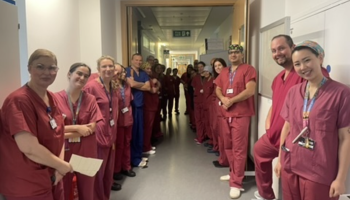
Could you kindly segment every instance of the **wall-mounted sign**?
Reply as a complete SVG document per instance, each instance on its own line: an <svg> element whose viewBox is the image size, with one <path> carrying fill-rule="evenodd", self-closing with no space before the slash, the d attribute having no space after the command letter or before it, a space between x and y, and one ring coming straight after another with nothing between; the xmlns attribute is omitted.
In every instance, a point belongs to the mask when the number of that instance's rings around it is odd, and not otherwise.
<svg viewBox="0 0 350 200"><path fill-rule="evenodd" d="M169 54L170 52L170 50L163 50L163 54Z"/></svg>
<svg viewBox="0 0 350 200"><path fill-rule="evenodd" d="M173 37L191 37L191 31L189 30L173 30Z"/></svg>

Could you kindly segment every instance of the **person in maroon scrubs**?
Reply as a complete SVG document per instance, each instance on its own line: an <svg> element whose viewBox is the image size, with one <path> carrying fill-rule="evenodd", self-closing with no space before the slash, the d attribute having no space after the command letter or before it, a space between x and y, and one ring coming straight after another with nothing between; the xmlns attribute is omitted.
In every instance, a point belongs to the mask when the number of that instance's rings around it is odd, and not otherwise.
<svg viewBox="0 0 350 200"><path fill-rule="evenodd" d="M186 105L186 109L184 114L187 115L189 114L190 102L188 91L188 84L190 80L190 74L189 70L193 69L193 67L191 64L187 66L186 72L181 75L181 82L183 85Z"/></svg>
<svg viewBox="0 0 350 200"><path fill-rule="evenodd" d="M339 195L344 194L346 186L345 184L349 171L350 160L348 155L350 151L350 89L345 85L325 77L321 67L323 63L325 54L323 48L317 43L313 41L305 41L293 48L292 57L294 68L298 75L307 80L291 88L288 93L281 111L281 115L285 122L281 132L279 160L275 168L276 175L282 178L283 200L334 200L339 199Z"/></svg>
<svg viewBox="0 0 350 200"><path fill-rule="evenodd" d="M179 76L178 78L178 69L176 68L175 67L172 71L172 75L174 78L174 85L175 91L174 95L175 105L175 111L176 115L179 115L180 114L179 110L179 106L180 90L180 86L181 80Z"/></svg>
<svg viewBox="0 0 350 200"><path fill-rule="evenodd" d="M84 89L87 93L91 94L95 97L103 117L103 120L98 122L96 125L95 133L97 140L97 157L103 160L102 165L95 178L94 200L109 200L111 190L113 183L113 178L115 158L115 144L117 133L117 129L118 113L119 113L117 92L113 86L112 81L114 74L115 64L113 58L109 56L103 56L97 60L99 77L87 83ZM115 185L115 187L119 187L119 185Z"/></svg>
<svg viewBox="0 0 350 200"><path fill-rule="evenodd" d="M1 109L0 153L0 193L4 195L7 200L64 200L62 179L67 173L72 171L71 165L64 160L64 122L62 114L58 107L58 102L54 94L46 89L55 81L58 70L56 57L51 51L44 49L38 49L31 54L28 63L28 70L31 76L29 82L9 95L5 100Z"/></svg>
<svg viewBox="0 0 350 200"><path fill-rule="evenodd" d="M198 74L194 76L191 83L194 90L194 112L196 128L197 137L195 138L195 142L199 145L203 143L206 138L206 130L204 124L205 115L204 110L204 106L203 102L204 98L203 92L204 93L203 87L204 79L202 75L205 64L205 63L201 61L201 62L198 63Z"/></svg>
<svg viewBox="0 0 350 200"><path fill-rule="evenodd" d="M291 37L287 35L276 35L271 41L271 47L272 57L278 65L284 68L274 79L271 87L273 92L272 97L272 106L271 106L265 122L266 133L255 143L254 148L255 176L258 190L254 194L256 198L275 199L275 195L272 186L272 162L274 158L278 157L280 142L280 137L283 125L284 125L284 120L280 115L283 104L290 88L297 84L301 83L306 80L297 74L293 67L292 56L292 51L295 46ZM322 69L323 74L328 78L329 76L328 72L323 68Z"/></svg>
<svg viewBox="0 0 350 200"><path fill-rule="evenodd" d="M216 95L216 86L217 88L215 81L217 77L221 72L223 68L227 67L227 65L224 59L220 58L216 58L213 62L214 84L214 90L212 95L211 112L212 112L211 127L213 134L213 150L218 151L220 152L215 154L219 156L218 160L214 161L213 162L214 166L219 168L224 167L228 167L229 165L224 146L224 135L220 125L224 119L223 114L222 110L221 112L220 102ZM224 180L229 180L229 175L226 175L219 179Z"/></svg>
<svg viewBox="0 0 350 200"><path fill-rule="evenodd" d="M132 126L133 122L131 102L133 98L130 85L126 82L126 70L119 64L115 64L115 79L117 87L117 91L119 103L118 107L119 109L119 113L117 127L117 135L116 146L115 161L114 174L113 176L114 180L121 180L123 175L130 177L135 177L136 173L132 170L130 156L131 156L130 151L130 142L132 138Z"/></svg>
<svg viewBox="0 0 350 200"><path fill-rule="evenodd" d="M230 181L229 179L230 190L229 194L231 198L238 198L243 190L243 181L247 155L249 130L251 117L255 114L254 99L257 77L256 71L253 66L243 63L243 46L235 44L237 45L230 45L228 51L231 67L222 69L220 74L215 81L217 85L216 93L222 104L221 108L223 112L225 120L221 125L225 135L224 144L230 167Z"/></svg>
<svg viewBox="0 0 350 200"><path fill-rule="evenodd" d="M163 132L162 134L160 125L161 121L161 108L162 94L162 90L161 87L157 93L158 95L158 107L156 115L154 121L152 131L152 144L154 144L158 143L161 138L163 137ZM159 77L162 73L162 68L160 64L156 64L155 67L155 71L153 75L158 81L159 82L159 86L161 86L161 81L163 80Z"/></svg>
<svg viewBox="0 0 350 200"><path fill-rule="evenodd" d="M207 143L209 148L207 150L208 153L216 153L213 149L213 138L212 131L210 125L211 115L214 114L210 112L211 103L212 99L212 95L214 88L213 79L212 75L213 71L211 66L205 66L203 72L203 77L204 81L203 86L203 103L204 113L206 113L204 116L204 120L203 120L206 132L206 137L209 139Z"/></svg>
<svg viewBox="0 0 350 200"><path fill-rule="evenodd" d="M171 68L167 68L166 73L164 80L164 86L166 97L167 97L168 113L169 118L173 117L172 116L172 113L174 101L175 93L175 80L173 76L171 74L172 71Z"/></svg>
<svg viewBox="0 0 350 200"><path fill-rule="evenodd" d="M81 90L83 89L88 80L91 73L90 67L83 63L74 63L70 68L68 74L69 85L68 88L57 93L55 95L58 100L59 104L58 104L64 118L65 124L65 161L69 162L72 155L73 154L91 158L97 158L97 144L96 137L94 134L96 122L102 120L102 116L97 104L95 97ZM95 179L94 177L89 177L79 173L68 173L64 178L64 185L65 199L69 199L72 187L72 180L75 174L77 180L78 195L80 199L93 200L94 183Z"/></svg>
<svg viewBox="0 0 350 200"><path fill-rule="evenodd" d="M144 91L144 117L143 115L144 123L144 134L143 141L144 139L143 146L143 154L146 154L151 155L156 153L155 148L156 147L152 147L151 142L152 130L156 114L157 114L159 101L158 93L160 86L160 84L157 79L152 76L152 72L151 67L148 63L146 63L142 65L142 69L148 74L150 80L151 90L152 91Z"/></svg>

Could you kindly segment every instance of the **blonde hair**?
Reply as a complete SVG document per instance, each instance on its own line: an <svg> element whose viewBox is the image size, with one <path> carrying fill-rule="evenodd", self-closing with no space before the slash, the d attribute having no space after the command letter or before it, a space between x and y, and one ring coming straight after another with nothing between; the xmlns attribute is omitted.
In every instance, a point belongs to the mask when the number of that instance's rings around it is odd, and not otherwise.
<svg viewBox="0 0 350 200"><path fill-rule="evenodd" d="M105 56L101 56L97 61L97 67L99 68L102 61L106 59L112 61L113 65L115 65L115 61L114 58L108 55L103 55Z"/></svg>
<svg viewBox="0 0 350 200"><path fill-rule="evenodd" d="M141 69L145 70L147 67L151 67L151 65L147 62L146 62L142 64Z"/></svg>
<svg viewBox="0 0 350 200"><path fill-rule="evenodd" d="M30 65L36 60L42 57L48 57L53 59L55 63L56 66L57 64L57 59L55 54L50 51L46 49L38 49L34 51L29 58L28 62L28 66Z"/></svg>

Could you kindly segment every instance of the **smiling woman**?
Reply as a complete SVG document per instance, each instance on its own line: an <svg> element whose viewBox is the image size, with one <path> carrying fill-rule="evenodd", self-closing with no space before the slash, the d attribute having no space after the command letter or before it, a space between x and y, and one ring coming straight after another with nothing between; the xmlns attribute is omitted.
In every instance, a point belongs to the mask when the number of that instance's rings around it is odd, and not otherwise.
<svg viewBox="0 0 350 200"><path fill-rule="evenodd" d="M44 199L50 200L63 198L63 191L61 179L67 173L72 171L71 165L63 160L64 152L63 143L64 139L64 123L61 112L58 108L58 102L53 93L46 90L55 80L58 70L56 57L51 51L44 49L38 49L32 53L29 59L28 68L31 78L29 82L9 95L6 99L1 110L1 118L2 130L0 133L0 174L1 178L0 187L0 192L5 195L6 199L11 200L20 197L24 199Z"/></svg>

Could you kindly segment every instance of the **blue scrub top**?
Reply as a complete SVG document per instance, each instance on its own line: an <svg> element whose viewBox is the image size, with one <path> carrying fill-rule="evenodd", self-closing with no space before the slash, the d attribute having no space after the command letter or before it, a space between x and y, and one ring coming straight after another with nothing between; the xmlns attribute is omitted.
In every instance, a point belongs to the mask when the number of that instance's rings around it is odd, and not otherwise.
<svg viewBox="0 0 350 200"><path fill-rule="evenodd" d="M143 100L143 91L136 89L132 88L133 100L132 105L136 106L137 107L142 107L144 103ZM144 83L148 81L149 81L149 77L146 72L141 69L139 71L139 76L134 70L133 76L133 77L135 81ZM133 70L131 67L127 67L129 68L126 68L126 77L131 77L131 70Z"/></svg>

